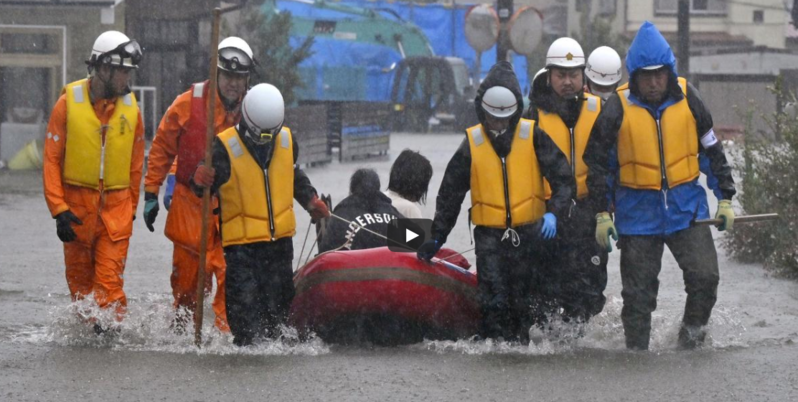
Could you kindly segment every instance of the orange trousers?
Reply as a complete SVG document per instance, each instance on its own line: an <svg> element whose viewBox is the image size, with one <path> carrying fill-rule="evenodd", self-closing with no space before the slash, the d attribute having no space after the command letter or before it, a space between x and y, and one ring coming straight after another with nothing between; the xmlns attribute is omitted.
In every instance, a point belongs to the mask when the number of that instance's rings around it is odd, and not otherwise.
<svg viewBox="0 0 798 402"><path fill-rule="evenodd" d="M95 222L84 221L81 232L87 236L88 243L76 240L68 243L64 243L64 252L66 268L66 278L70 293L73 301L80 300L93 293L97 304L102 308L114 306L117 313L117 320L120 322L126 310L127 302L126 296L123 290L125 265L129 244L129 238L112 241L100 215L98 214Z"/></svg>
<svg viewBox="0 0 798 402"><path fill-rule="evenodd" d="M174 242L173 265L171 280L175 308L184 307L193 312L196 306L197 276L199 265L199 254ZM229 332L225 303L225 271L226 267L221 243L217 242L214 247L206 252L205 283L205 292L206 296L212 292L212 276L216 278L217 288L212 305L215 315L215 320L214 324L220 331Z"/></svg>

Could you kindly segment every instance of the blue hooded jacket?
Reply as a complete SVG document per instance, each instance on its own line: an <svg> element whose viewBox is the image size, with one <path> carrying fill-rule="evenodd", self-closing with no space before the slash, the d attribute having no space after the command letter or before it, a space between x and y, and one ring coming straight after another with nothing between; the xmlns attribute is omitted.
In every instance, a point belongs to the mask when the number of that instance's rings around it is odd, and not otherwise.
<svg viewBox="0 0 798 402"><path fill-rule="evenodd" d="M710 218L706 192L697 179L671 188L665 187L661 190L642 190L616 185L614 198L616 227L620 235L667 235L688 228L693 220ZM647 21L641 27L631 45L626 57L626 63L630 78L638 70L646 66L663 65L668 67L676 79L677 74L676 59L671 48L665 39L653 24ZM658 120L667 108L682 100L684 96L677 97L671 96L657 107L645 103L632 93L629 97L629 102L646 109ZM709 160L701 153L699 159L700 170L708 176L707 183L717 197L721 198L718 182L709 169ZM612 152L611 166L617 170L617 152Z"/></svg>

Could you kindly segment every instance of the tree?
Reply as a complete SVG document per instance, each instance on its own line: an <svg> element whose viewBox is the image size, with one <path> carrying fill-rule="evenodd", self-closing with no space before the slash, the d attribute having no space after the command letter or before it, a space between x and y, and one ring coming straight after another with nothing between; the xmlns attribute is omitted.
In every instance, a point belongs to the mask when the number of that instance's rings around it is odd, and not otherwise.
<svg viewBox="0 0 798 402"><path fill-rule="evenodd" d="M582 12L580 19L580 24L583 28L581 34L572 33L572 37L578 41L584 50L586 58L592 51L601 46L607 46L613 48L620 56L623 60L631 43L631 39L623 35L614 34L612 31L612 23L615 18L608 18L596 16L591 20L588 12Z"/></svg>
<svg viewBox="0 0 798 402"><path fill-rule="evenodd" d="M240 19L233 34L242 37L252 46L254 54L259 66L256 70L257 74L253 78L253 84L260 82L271 83L280 89L287 105L295 101L295 89L305 87L297 67L312 54L311 49L313 42L313 37L308 37L295 48L291 46L289 33L292 25L291 14L287 12L273 13L266 14L262 7L262 1L254 1L246 5L242 10Z"/></svg>

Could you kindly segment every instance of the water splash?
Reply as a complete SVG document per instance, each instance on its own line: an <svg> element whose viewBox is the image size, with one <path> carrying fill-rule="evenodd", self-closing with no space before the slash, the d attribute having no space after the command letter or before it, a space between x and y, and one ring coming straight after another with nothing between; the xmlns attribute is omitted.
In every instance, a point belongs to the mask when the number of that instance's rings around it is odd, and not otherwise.
<svg viewBox="0 0 798 402"><path fill-rule="evenodd" d="M330 346L316 336L302 342L294 328L284 328L282 337L243 348L233 345L231 335L217 330L213 325L213 316L205 317L202 348L196 348L193 343L193 331L177 332L172 327L176 315L170 295L149 293L130 300L127 315L121 323L115 323L112 311L99 309L91 298L73 303L61 304L60 300L50 308L48 324L14 328L9 337L11 341L41 345L94 347L118 350L152 351L183 354L190 353L216 355L303 355L314 356L330 353ZM610 295L603 311L588 323L582 325L565 322L554 316L545 332L535 328L530 331L530 337L533 341L528 344L490 340L425 341L412 347L440 353L458 353L472 355L499 354L548 355L569 353L592 349L619 351L625 350L624 332L620 317L623 303L620 297ZM753 340L745 338L746 328L742 321L743 313L734 308L719 305L715 308L707 329L708 337L703 350L719 350L773 343L774 340L762 339ZM651 353L670 353L678 350L677 338L683 312L674 307L658 309L652 316ZM111 332L98 336L89 322L91 316L103 323L111 323ZM211 316L213 311L208 303L206 310Z"/></svg>
<svg viewBox="0 0 798 402"><path fill-rule="evenodd" d="M146 294L137 299L129 299L128 309L123 321L115 322L113 309L99 309L92 298L54 307L49 310L49 323L43 326L22 328L11 337L11 341L41 345L94 347L118 350L152 351L183 354L192 353L204 355L304 355L315 356L329 353L329 346L315 336L300 342L296 329L284 327L280 337L243 348L233 345L231 334L221 332L213 326L212 310L209 303L204 309L207 313L202 330L202 348L194 347L193 327L190 323L188 331L175 331L174 326L176 312L172 307L172 297L160 294ZM95 333L94 322L100 322L109 331L100 335Z"/></svg>
<svg viewBox="0 0 798 402"><path fill-rule="evenodd" d="M470 355L497 354L545 355L573 353L582 350L593 349L625 351L625 340L621 318L622 298L609 295L604 310L585 324L577 324L566 322L557 317L551 318L547 332L534 327L530 331L530 344L472 339L452 341L425 341L418 347L438 353L460 353ZM746 329L739 318L743 315L735 309L718 306L713 311L713 315L707 328L707 340L701 348L705 350L721 350L731 348L752 346L742 339ZM649 350L653 353L670 353L678 351L678 333L681 326L682 311L659 309L652 314L652 329Z"/></svg>

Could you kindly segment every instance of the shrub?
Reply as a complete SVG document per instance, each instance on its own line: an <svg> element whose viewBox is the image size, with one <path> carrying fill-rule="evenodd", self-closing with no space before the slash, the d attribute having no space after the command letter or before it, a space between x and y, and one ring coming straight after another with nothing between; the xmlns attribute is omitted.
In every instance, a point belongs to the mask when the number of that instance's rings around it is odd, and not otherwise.
<svg viewBox="0 0 798 402"><path fill-rule="evenodd" d="M737 167L742 173L742 183L738 183L739 199L744 214L755 214L775 212L780 215L780 219L774 222L740 225L736 225L723 240L725 246L737 260L745 262L761 262L768 268L791 277L798 277L798 119L795 113L791 111L787 113L780 112L772 113L764 117L775 134L768 139L758 136L747 128L743 148L736 153ZM795 95L786 92L778 79L772 91L785 103L795 102Z"/></svg>

